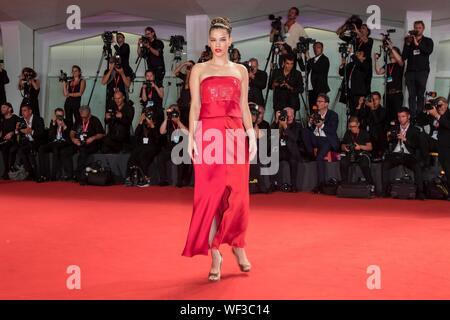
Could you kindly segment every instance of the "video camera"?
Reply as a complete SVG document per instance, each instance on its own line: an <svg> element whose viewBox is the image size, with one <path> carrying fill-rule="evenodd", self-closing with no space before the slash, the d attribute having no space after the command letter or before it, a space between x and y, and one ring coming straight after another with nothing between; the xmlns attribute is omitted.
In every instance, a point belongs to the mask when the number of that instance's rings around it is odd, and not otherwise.
<svg viewBox="0 0 450 320"><path fill-rule="evenodd" d="M170 120L174 118L178 118L180 117L180 113L178 111L174 110L170 111L168 111L166 112L168 120Z"/></svg>
<svg viewBox="0 0 450 320"><path fill-rule="evenodd" d="M298 42L296 48L298 52L305 53L309 51L309 48L310 44L315 44L316 42L316 40L311 38L300 37Z"/></svg>
<svg viewBox="0 0 450 320"><path fill-rule="evenodd" d="M60 74L58 78L59 82L69 82L73 80L73 77L69 77L67 73L66 73L62 70L60 70Z"/></svg>
<svg viewBox="0 0 450 320"><path fill-rule="evenodd" d="M392 42L390 37L391 33L395 33L396 31L396 29L388 29L386 34L382 33L381 34L383 37L382 41L382 45L385 51L387 51L389 46L389 43L393 43Z"/></svg>
<svg viewBox="0 0 450 320"><path fill-rule="evenodd" d="M356 15L352 15L351 17L347 19L343 26L343 30L344 30L339 36L339 38L347 43L355 43L357 35L355 28L355 25L358 30L362 27L363 22L361 18L360 17Z"/></svg>
<svg viewBox="0 0 450 320"><path fill-rule="evenodd" d="M438 109L440 105L437 103L439 103L439 99L437 99L437 92L435 91L430 91L425 93L426 97L428 97L424 107L426 111L427 110L431 110L434 108Z"/></svg>
<svg viewBox="0 0 450 320"><path fill-rule="evenodd" d="M170 48L170 53L174 53L175 55L175 60L181 60L181 56L183 51L183 46L187 44L187 43L182 35L174 35L176 36L171 36L169 45L171 49Z"/></svg>
<svg viewBox="0 0 450 320"><path fill-rule="evenodd" d="M274 14L270 14L268 18L268 19L272 21L271 26L273 29L279 31L280 33L282 28L282 24L281 20L282 18L281 16L277 17L276 18Z"/></svg>
<svg viewBox="0 0 450 320"><path fill-rule="evenodd" d="M340 53L341 57L347 57L349 54L349 47L348 43L338 43L338 52Z"/></svg>

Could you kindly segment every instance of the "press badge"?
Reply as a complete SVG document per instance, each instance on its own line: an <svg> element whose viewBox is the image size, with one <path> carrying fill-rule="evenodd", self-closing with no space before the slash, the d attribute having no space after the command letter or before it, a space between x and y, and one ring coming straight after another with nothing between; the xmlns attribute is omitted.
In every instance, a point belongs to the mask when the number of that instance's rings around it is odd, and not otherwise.
<svg viewBox="0 0 450 320"><path fill-rule="evenodd" d="M420 49L417 49L413 51L413 55L419 55L420 53Z"/></svg>
<svg viewBox="0 0 450 320"><path fill-rule="evenodd" d="M143 140L143 144L148 144L149 142L149 138L148 137L144 137Z"/></svg>
<svg viewBox="0 0 450 320"><path fill-rule="evenodd" d="M178 143L180 139L180 136L178 135L174 135L172 139L172 140L174 143Z"/></svg>
<svg viewBox="0 0 450 320"><path fill-rule="evenodd" d="M285 139L281 139L280 142L280 146L286 146L287 144Z"/></svg>
<svg viewBox="0 0 450 320"><path fill-rule="evenodd" d="M146 105L147 109L149 107L153 107L154 106L154 102L151 100L147 102L147 107Z"/></svg>
<svg viewBox="0 0 450 320"><path fill-rule="evenodd" d="M389 83L393 81L393 79L390 75L389 78L388 76L386 81Z"/></svg>

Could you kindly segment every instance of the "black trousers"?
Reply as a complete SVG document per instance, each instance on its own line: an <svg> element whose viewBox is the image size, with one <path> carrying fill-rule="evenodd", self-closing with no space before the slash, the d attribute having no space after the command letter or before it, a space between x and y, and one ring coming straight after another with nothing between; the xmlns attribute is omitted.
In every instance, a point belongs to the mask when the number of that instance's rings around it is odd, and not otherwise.
<svg viewBox="0 0 450 320"><path fill-rule="evenodd" d="M298 174L298 170L299 160L294 158L290 152L289 151L287 147L280 147L280 151L279 158L280 164L282 161L286 161L289 164L290 178L291 183L292 187L298 190L299 190L299 187L297 179ZM280 169L277 174L273 176L272 177L272 184L274 181L282 181L281 173L282 173ZM262 180L259 177L258 181Z"/></svg>
<svg viewBox="0 0 450 320"><path fill-rule="evenodd" d="M314 90L309 90L308 93L308 100L310 113L314 112L312 110L312 108L315 104L316 106L316 102L319 92L317 92Z"/></svg>
<svg viewBox="0 0 450 320"><path fill-rule="evenodd" d="M402 165L413 171L416 185L419 192L423 192L423 182L422 169L419 162L414 155L408 154L395 153L391 153L386 155L385 159L382 166L382 182L383 190L386 194L390 181L389 176L389 170L398 166Z"/></svg>
<svg viewBox="0 0 450 320"><path fill-rule="evenodd" d="M0 144L0 148L3 160L4 168L3 178L6 178L9 170L15 164L17 148L13 148L16 144L17 143L13 141L9 141L2 144Z"/></svg>
<svg viewBox="0 0 450 320"><path fill-rule="evenodd" d="M261 168L265 167L258 161L258 162L254 164L250 164L250 173L249 171L250 180L252 180L257 179L258 183L257 182L258 186L260 192L265 192L269 191L267 185L266 185L264 180L262 177L261 172ZM291 181L292 183L292 178Z"/></svg>
<svg viewBox="0 0 450 320"><path fill-rule="evenodd" d="M314 148L318 148L316 159L317 166L318 180L319 185L323 184L325 183L326 169L326 162L324 159L327 153L333 149L331 144L326 137L321 137L317 136L310 130L304 128L302 131L302 135L303 139L306 149L309 154L313 154Z"/></svg>
<svg viewBox="0 0 450 320"><path fill-rule="evenodd" d="M146 177L149 175L149 169L151 164L159 151L159 147L155 145L151 144L142 144L144 145L139 145L135 147L131 153L128 161L127 170L127 177L130 176L130 168L134 166L140 167Z"/></svg>
<svg viewBox="0 0 450 320"><path fill-rule="evenodd" d="M103 142L101 152L105 154L115 154L124 151L126 144L125 142L116 140L107 135L103 140Z"/></svg>
<svg viewBox="0 0 450 320"><path fill-rule="evenodd" d="M348 181L348 173L351 165L354 164L358 165L360 167L366 181L370 184L374 184L370 168L370 160L367 156L363 156L357 155L356 158L356 162L352 163L350 160L350 156L347 154L346 156L341 158L340 163L340 168L341 178L342 182L347 183Z"/></svg>
<svg viewBox="0 0 450 320"><path fill-rule="evenodd" d="M83 171L86 167L88 164L87 162L90 155L97 153L100 149L100 145L95 143L93 144L87 145L83 145L79 147L78 148L78 158L76 172L77 177L80 178Z"/></svg>
<svg viewBox="0 0 450 320"><path fill-rule="evenodd" d="M447 182L447 186L450 190L450 147L448 147L438 146L439 160L440 163L445 173L445 175Z"/></svg>
<svg viewBox="0 0 450 320"><path fill-rule="evenodd" d="M411 72L405 72L405 80L409 95L408 100L409 107L412 117L415 118L418 113L422 112L424 105L424 98L429 71L419 71Z"/></svg>
<svg viewBox="0 0 450 320"><path fill-rule="evenodd" d="M17 152L17 156L19 163L23 164L24 168L29 174L30 179L36 178L36 170L37 166L36 161L36 147L31 141L26 140L21 143L22 144L16 145L12 148L11 152Z"/></svg>
<svg viewBox="0 0 450 320"><path fill-rule="evenodd" d="M68 97L65 102L64 107L65 114L65 118L68 123L69 127L72 127L74 123L80 120L80 116L79 112L81 101L81 97L80 99L76 98Z"/></svg>
<svg viewBox="0 0 450 320"><path fill-rule="evenodd" d="M158 156L160 175L160 182L169 182L169 177L167 171L167 161L171 160L171 156L172 148L163 148ZM182 163L177 165L177 178L176 185L187 185L190 183L190 179L192 175L193 168L191 164Z"/></svg>
<svg viewBox="0 0 450 320"><path fill-rule="evenodd" d="M44 176L48 179L56 180L58 173L60 173L61 169L64 169L65 176L69 177L73 177L73 163L72 158L74 151L73 145L68 142L56 142L56 141L41 146L39 149L39 172L40 176ZM52 153L52 168L50 171L49 156L50 153Z"/></svg>
<svg viewBox="0 0 450 320"><path fill-rule="evenodd" d="M399 109L403 106L403 101L404 97L402 92L398 92L400 93L391 94L387 94L386 97L386 102L387 120L389 123L397 120L397 113Z"/></svg>

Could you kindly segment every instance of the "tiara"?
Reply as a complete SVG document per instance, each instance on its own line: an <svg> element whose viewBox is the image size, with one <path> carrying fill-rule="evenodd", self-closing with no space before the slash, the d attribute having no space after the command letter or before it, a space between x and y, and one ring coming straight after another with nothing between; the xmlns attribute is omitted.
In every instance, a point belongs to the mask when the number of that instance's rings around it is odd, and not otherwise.
<svg viewBox="0 0 450 320"><path fill-rule="evenodd" d="M219 26L223 27L227 29L231 29L230 26L228 26L222 23L218 22L217 22L213 24L212 23L212 27Z"/></svg>

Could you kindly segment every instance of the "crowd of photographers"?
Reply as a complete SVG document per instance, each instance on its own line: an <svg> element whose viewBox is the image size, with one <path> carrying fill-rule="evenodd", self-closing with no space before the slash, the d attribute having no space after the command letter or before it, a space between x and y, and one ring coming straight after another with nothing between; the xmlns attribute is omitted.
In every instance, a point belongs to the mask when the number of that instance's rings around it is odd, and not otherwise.
<svg viewBox="0 0 450 320"><path fill-rule="evenodd" d="M229 48L230 59L247 67L249 74L249 104L258 141L264 138L270 147L270 129L279 130L279 161L287 161L290 170L291 184L281 184L280 174L270 177L270 188L264 183L259 169L264 166L259 159L251 168L250 181L258 181L259 191L266 192L277 190L297 192L300 188L297 178L299 162L316 161L318 182L313 191L322 192L326 182L326 160L341 154L340 167L342 182L348 182L350 165L359 165L366 181L375 191L371 168L372 163L382 162L382 188L380 196L389 194L389 169L401 165L413 171L419 199L424 199L423 171L431 165L430 154L436 153L444 174L441 178L448 190L450 178L450 115L447 98L433 96L426 100L425 88L429 70L429 56L433 50L433 41L423 35L425 25L417 20L405 39L403 51L393 45L388 34L384 36L382 48L384 52L372 54L373 40L370 36L370 29L356 16L352 16L336 32L344 42L338 48L342 58L338 72L343 78L339 93L340 101L347 105L346 119L339 119L338 114L330 108L328 77L330 63L324 52L324 44L309 37L297 20L299 13L296 7L289 9L286 23L272 16L271 53L272 60L268 72L261 70L256 57L243 62L238 48ZM137 108L127 94L135 76L129 62L130 50L123 34L106 35L108 44L114 44L115 54L110 54L109 65L100 82L106 87L106 103L103 121L92 114L88 106L81 106L81 99L86 87L80 67L73 65L71 78L61 73L62 90L66 99L64 108L57 108L47 130L39 113L38 97L39 82L33 69L24 68L18 85L25 95L17 117L12 106L2 97L0 132L0 144L5 170L2 178L9 179L8 173L15 170L17 162L22 163L30 178L38 181L79 179L88 164L89 155L96 153L130 153L127 174L127 184L137 169L143 175L139 186L146 186L150 184L149 170L151 163L158 157L161 186L168 184L167 162L174 146L182 141L184 135L172 133L188 129L190 100L189 77L194 61L180 62L172 72L181 82L177 103L163 109L165 67L163 57L164 43L157 38L154 28L148 27L137 45L138 61L144 60L146 65L145 79L140 90L141 113L137 127L133 130L131 125ZM178 186L191 184L192 165L177 165ZM385 95L371 90L372 71L385 77ZM274 116L271 123L264 120L267 90L273 91ZM340 141L337 133L339 121L346 121L348 128ZM409 108L403 107L403 78L409 93ZM206 47L197 62L208 61L212 56L210 48ZM305 106L306 117L299 120L301 104ZM77 167L72 168L72 156L78 152ZM0 69L0 80L6 84L6 71ZM170 39L174 41L183 43L184 39ZM310 57L310 44L314 54ZM49 154L53 160L49 166Z"/></svg>

